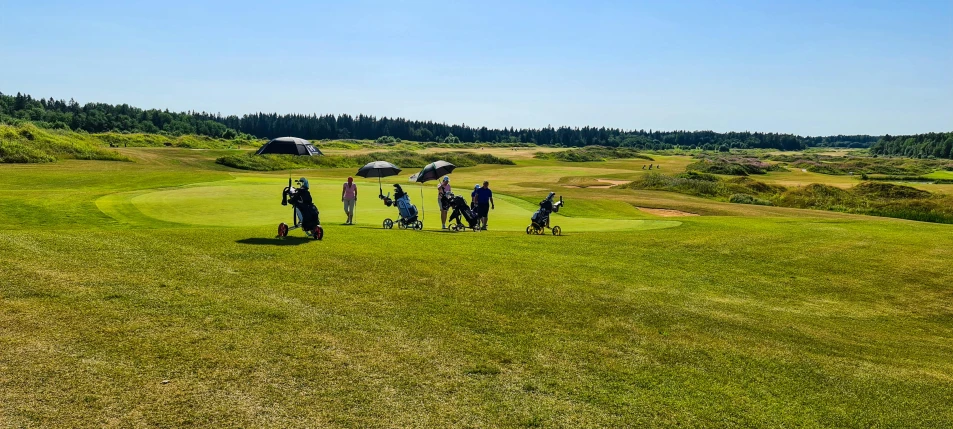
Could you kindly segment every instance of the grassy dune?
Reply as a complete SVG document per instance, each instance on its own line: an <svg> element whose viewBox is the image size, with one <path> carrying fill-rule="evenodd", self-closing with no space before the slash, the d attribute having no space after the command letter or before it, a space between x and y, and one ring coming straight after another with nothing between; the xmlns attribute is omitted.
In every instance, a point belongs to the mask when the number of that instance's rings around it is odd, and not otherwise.
<svg viewBox="0 0 953 429"><path fill-rule="evenodd" d="M90 134L65 130L43 129L28 123L17 125L8 125L0 124L0 163L41 163L54 162L58 159L75 159L125 161L130 160L114 148L143 147L169 147L195 149L216 149L250 147L260 146L261 142L251 141L215 139L203 136L188 135L175 137L153 134L132 134L106 133Z"/></svg>
<svg viewBox="0 0 953 429"><path fill-rule="evenodd" d="M488 178L499 199L487 233L436 232L435 187L409 188L413 202L426 209L425 232L380 230L381 219L394 213L376 200L377 182L361 180L356 226L344 226L338 186L354 169L323 169L290 172L311 178L327 232L325 241L273 240L275 223L290 216L278 202L289 173L240 173L213 162L225 152L129 148L119 152L135 162L65 161L49 164L0 166L0 426L73 427L453 427L948 427L953 425L953 287L951 226L818 211L734 204L656 190L570 188L568 178L634 180L644 175L641 160L569 163L520 157L514 165L480 165L456 170L451 182L458 191ZM550 189L566 196L567 206L557 217L567 236L526 236L521 230L539 199ZM703 215L662 219L634 207L669 208ZM666 173L680 171L691 159L653 155Z"/></svg>

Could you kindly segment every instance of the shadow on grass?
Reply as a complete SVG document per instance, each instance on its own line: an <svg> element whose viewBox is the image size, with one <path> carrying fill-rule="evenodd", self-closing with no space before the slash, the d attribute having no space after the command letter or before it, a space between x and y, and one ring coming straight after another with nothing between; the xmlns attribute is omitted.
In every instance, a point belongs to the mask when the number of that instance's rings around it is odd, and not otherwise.
<svg viewBox="0 0 953 429"><path fill-rule="evenodd" d="M287 237L283 239L273 238L248 238L235 241L239 244L254 245L290 246L295 246L305 244L314 240L309 238L301 237Z"/></svg>

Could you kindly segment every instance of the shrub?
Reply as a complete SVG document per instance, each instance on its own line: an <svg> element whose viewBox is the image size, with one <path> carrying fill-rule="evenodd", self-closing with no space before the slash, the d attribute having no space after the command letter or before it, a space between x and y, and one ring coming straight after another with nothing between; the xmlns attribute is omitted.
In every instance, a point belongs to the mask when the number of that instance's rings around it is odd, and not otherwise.
<svg viewBox="0 0 953 429"><path fill-rule="evenodd" d="M712 181L701 179L668 176L657 173L648 173L642 175L634 181L620 187L634 189L659 190L672 191L692 195L714 197L725 195L725 188L722 181Z"/></svg>
<svg viewBox="0 0 953 429"><path fill-rule="evenodd" d="M686 169L692 171L697 171L714 174L745 176L752 174L765 174L769 171L781 169L780 167L770 164L764 162L755 158L735 157L723 157L709 158L705 157L687 166Z"/></svg>
<svg viewBox="0 0 953 429"><path fill-rule="evenodd" d="M788 207L832 209L843 211L857 203L852 194L843 189L827 185L819 184L812 184L802 187L792 188L780 196L780 204Z"/></svg>
<svg viewBox="0 0 953 429"><path fill-rule="evenodd" d="M388 144L399 143L402 141L400 138L396 138L391 136L383 136L376 139L376 143L383 144Z"/></svg>
<svg viewBox="0 0 953 429"><path fill-rule="evenodd" d="M533 156L538 159L545 159L562 161L567 162L595 162L604 161L608 159L642 159L654 161L651 157L640 153L634 149L626 148L611 148L600 146L587 146L587 147L554 152L538 152Z"/></svg>
<svg viewBox="0 0 953 429"><path fill-rule="evenodd" d="M719 177L712 174L695 171L687 171L684 173L678 174L676 177L694 180L700 180L712 182L717 182L721 180Z"/></svg>
<svg viewBox="0 0 953 429"><path fill-rule="evenodd" d="M930 192L907 186L876 182L864 182L859 184L851 189L855 194L869 198L884 199L892 200L897 199L921 199L930 197L932 195Z"/></svg>
<svg viewBox="0 0 953 429"><path fill-rule="evenodd" d="M0 140L0 163L42 163L55 162L56 158L42 151L14 142L7 142Z"/></svg>
<svg viewBox="0 0 953 429"><path fill-rule="evenodd" d="M758 198L751 195L746 194L742 193L737 193L739 194L734 194L729 198L729 202L733 203L742 204L747 204L769 206L773 204L770 201Z"/></svg>

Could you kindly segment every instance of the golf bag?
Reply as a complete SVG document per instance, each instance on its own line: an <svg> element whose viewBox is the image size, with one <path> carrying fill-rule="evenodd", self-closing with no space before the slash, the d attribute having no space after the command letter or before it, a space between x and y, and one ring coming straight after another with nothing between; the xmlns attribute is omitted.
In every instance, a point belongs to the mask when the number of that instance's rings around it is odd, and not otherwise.
<svg viewBox="0 0 953 429"><path fill-rule="evenodd" d="M559 201L554 201L555 193L552 192L539 204L540 208L531 216L531 223L526 230L527 234L535 233L536 234L542 234L545 229L549 227L549 222L551 213L558 212L559 208L564 204L561 196ZM551 228L553 235L561 235L561 229L558 225Z"/></svg>
<svg viewBox="0 0 953 429"><path fill-rule="evenodd" d="M453 210L450 217L450 222L456 222L456 225L451 225L451 229L457 231L461 231L468 228L476 230L478 227L478 216L470 207L464 198L460 196L454 196L453 194L449 194L449 207Z"/></svg>
<svg viewBox="0 0 953 429"><path fill-rule="evenodd" d="M423 225L422 221L418 220L418 211L415 205L412 204L407 193L403 191L402 187L398 184L394 184L394 199L392 200L389 194L382 197L385 205L389 207L393 205L398 208L399 218L396 223L400 229L405 229L409 228L418 230L422 229ZM388 217L383 224L384 229L391 229L395 222Z"/></svg>
<svg viewBox="0 0 953 429"><path fill-rule="evenodd" d="M310 192L306 187L293 188L290 183L291 181L289 178L289 186L283 190L282 203L283 206L291 205L294 209L293 226L289 227L285 222L280 224L278 230L278 237L282 238L286 237L289 231L300 228L305 231L306 235L317 240L323 239L324 231L320 224L319 211L313 202Z"/></svg>

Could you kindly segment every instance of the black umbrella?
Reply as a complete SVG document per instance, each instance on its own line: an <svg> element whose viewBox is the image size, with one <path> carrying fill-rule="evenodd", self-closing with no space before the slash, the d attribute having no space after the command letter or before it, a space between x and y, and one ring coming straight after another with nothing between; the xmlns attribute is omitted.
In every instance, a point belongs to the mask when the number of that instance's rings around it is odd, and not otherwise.
<svg viewBox="0 0 953 429"><path fill-rule="evenodd" d="M432 180L437 180L442 176L449 174L456 168L456 166L446 161L439 160L425 166L422 170L410 178L416 182L423 183Z"/></svg>
<svg viewBox="0 0 953 429"><path fill-rule="evenodd" d="M410 177L410 180L415 182L422 183L432 180L437 180L442 176L449 174L456 168L456 166L446 161L439 160L425 166L421 171ZM422 189L421 187L421 207L424 208ZM423 214L425 215L425 210Z"/></svg>
<svg viewBox="0 0 953 429"><path fill-rule="evenodd" d="M373 161L360 168L359 171L355 174L361 177L369 178L378 177L379 181L380 194L382 195L382 189L380 181L380 178L392 176L399 174L401 169L391 163L384 161Z"/></svg>

